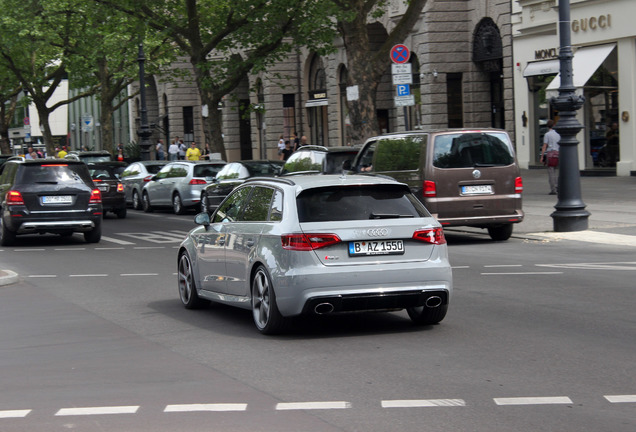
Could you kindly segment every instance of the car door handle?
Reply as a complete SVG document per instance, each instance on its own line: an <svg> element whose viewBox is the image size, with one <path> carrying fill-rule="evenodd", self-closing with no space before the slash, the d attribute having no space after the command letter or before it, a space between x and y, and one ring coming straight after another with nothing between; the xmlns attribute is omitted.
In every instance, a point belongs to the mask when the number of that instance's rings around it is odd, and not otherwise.
<svg viewBox="0 0 636 432"><path fill-rule="evenodd" d="M224 245L225 243L225 239L226 238L223 237L219 238L218 243L220 245Z"/></svg>
<svg viewBox="0 0 636 432"><path fill-rule="evenodd" d="M255 243L253 239L248 239L246 242L246 246L250 247L254 245Z"/></svg>

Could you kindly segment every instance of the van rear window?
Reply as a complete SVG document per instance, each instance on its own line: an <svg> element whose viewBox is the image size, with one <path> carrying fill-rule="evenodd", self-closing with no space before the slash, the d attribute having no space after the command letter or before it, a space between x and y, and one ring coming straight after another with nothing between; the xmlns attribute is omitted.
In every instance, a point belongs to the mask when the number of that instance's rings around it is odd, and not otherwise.
<svg viewBox="0 0 636 432"><path fill-rule="evenodd" d="M426 209L410 192L407 187L400 185L369 185L367 186L343 186L309 189L302 192L297 198L298 217L300 222L316 222L400 218L429 217L430 215Z"/></svg>
<svg viewBox="0 0 636 432"><path fill-rule="evenodd" d="M506 166L514 163L514 156L512 151L512 147L506 134L500 133L460 133L456 134L444 134L435 137L434 144L434 156L433 165L438 168L462 168L496 166Z"/></svg>

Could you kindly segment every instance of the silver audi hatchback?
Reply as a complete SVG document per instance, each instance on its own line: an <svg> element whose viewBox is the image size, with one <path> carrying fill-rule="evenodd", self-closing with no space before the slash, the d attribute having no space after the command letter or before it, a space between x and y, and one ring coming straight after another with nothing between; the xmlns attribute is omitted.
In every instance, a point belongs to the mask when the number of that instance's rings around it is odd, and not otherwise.
<svg viewBox="0 0 636 432"><path fill-rule="evenodd" d="M285 329L290 317L313 314L332 314L367 311L394 311L404 309L415 324L430 325L442 321L446 315L452 292L452 274L442 228L405 184L387 178L368 175L326 175L285 178L254 178L233 190L212 215L201 213L194 218L197 225L180 245L177 256L178 286L181 301L188 310L213 301L252 310L255 325L262 334L273 334Z"/></svg>

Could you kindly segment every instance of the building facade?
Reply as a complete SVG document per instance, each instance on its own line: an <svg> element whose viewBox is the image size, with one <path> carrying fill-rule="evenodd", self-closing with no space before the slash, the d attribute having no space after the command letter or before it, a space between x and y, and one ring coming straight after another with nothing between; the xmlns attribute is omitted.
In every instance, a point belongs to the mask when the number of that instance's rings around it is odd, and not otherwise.
<svg viewBox="0 0 636 432"><path fill-rule="evenodd" d="M583 170L602 170L622 176L633 174L636 169L634 158L636 147L636 124L633 119L636 100L636 28L628 22L636 11L636 3L632 0L570 0L571 23L570 27L573 52L573 79L576 92L585 98L585 105L577 113L578 120L585 127L577 136L578 142L579 167ZM527 168L539 164L540 149L547 119L552 118L558 120L558 116L549 99L558 96L559 81L558 0L516 0L513 4L512 27L514 59L515 115L516 144L520 166Z"/></svg>
<svg viewBox="0 0 636 432"><path fill-rule="evenodd" d="M404 107L395 105L396 88L391 77L391 59L387 56L386 69L377 93L377 116L382 133L416 129L456 127L499 127L514 132L512 57L511 4L509 0L482 1L478 0L429 1L419 20L403 43L411 50L410 60L413 82L411 87L415 105ZM223 131L227 160L277 158L277 145L280 135L289 138L293 132L306 136L309 144L328 146L357 145L351 139L347 110L346 57L341 41L336 41L337 51L324 57L301 48L262 74L250 76L217 108L223 110ZM175 136L204 145L202 118L210 107L202 107L194 82L163 83L158 76L146 79L149 122L155 125L153 139L163 139L166 144ZM393 0L387 14L379 20L368 22L368 32L374 46L379 47L407 8L401 0ZM132 102L131 113L133 119L139 117L139 97ZM183 63L174 66L188 69L191 65Z"/></svg>

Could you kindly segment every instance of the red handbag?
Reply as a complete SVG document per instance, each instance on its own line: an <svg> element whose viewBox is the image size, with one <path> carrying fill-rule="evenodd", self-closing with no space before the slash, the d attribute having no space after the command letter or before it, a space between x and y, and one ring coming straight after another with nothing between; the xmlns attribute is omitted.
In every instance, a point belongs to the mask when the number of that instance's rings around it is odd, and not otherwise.
<svg viewBox="0 0 636 432"><path fill-rule="evenodd" d="M550 167L557 167L559 164L559 153L560 152L552 150L554 151L548 151L546 156L547 166Z"/></svg>

